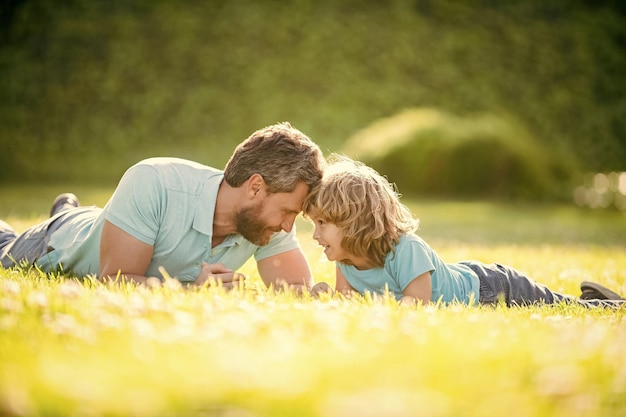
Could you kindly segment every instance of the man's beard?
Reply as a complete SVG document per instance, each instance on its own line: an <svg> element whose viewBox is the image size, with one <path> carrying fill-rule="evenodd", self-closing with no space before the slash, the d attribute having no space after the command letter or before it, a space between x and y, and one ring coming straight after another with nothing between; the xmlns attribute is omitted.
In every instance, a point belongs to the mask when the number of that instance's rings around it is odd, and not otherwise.
<svg viewBox="0 0 626 417"><path fill-rule="evenodd" d="M247 240L256 245L263 246L268 243L272 235L267 232L272 229L261 219L261 215L263 204L261 203L257 205L243 208L234 214L234 221L237 232ZM273 230L276 232L281 231L280 230Z"/></svg>

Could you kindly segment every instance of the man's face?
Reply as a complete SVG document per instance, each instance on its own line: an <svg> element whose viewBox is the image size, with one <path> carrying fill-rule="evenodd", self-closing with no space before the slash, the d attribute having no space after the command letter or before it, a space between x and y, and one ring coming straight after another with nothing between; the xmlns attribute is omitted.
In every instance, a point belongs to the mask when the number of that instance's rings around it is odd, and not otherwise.
<svg viewBox="0 0 626 417"><path fill-rule="evenodd" d="M256 245L262 246L267 244L274 233L284 230L287 232L291 231L296 217L302 210L302 204L308 192L308 186L304 183L300 181L292 192L288 193L282 193L268 194L264 188L260 193L257 202L242 208L234 215L234 220L237 231L240 234L246 239Z"/></svg>

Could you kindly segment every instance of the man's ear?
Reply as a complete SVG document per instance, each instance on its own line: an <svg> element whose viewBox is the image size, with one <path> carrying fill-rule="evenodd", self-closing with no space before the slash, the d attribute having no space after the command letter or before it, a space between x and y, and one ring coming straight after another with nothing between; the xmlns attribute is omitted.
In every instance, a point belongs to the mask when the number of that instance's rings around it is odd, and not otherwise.
<svg viewBox="0 0 626 417"><path fill-rule="evenodd" d="M247 185L247 193L248 197L252 199L256 196L261 192L265 190L266 186L265 181L261 175L255 172L248 180Z"/></svg>

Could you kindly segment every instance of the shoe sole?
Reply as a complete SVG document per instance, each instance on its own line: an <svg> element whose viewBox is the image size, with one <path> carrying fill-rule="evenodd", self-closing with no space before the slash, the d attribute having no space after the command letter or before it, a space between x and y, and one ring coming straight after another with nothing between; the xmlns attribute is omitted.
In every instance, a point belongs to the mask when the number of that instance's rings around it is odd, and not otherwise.
<svg viewBox="0 0 626 417"><path fill-rule="evenodd" d="M79 207L80 203L76 195L69 193L64 193L57 196L53 202L50 213L50 217L56 214L65 209L67 209L62 207L68 205L71 207Z"/></svg>
<svg viewBox="0 0 626 417"><path fill-rule="evenodd" d="M587 290L595 291L600 294L604 297L609 300L625 300L620 295L601 285L593 282L585 281L581 283L581 289L583 293Z"/></svg>

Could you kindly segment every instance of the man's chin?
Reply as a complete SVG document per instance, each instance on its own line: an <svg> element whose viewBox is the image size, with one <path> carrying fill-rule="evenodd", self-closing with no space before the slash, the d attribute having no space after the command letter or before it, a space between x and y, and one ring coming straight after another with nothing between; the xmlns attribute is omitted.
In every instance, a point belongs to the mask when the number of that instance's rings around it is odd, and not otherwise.
<svg viewBox="0 0 626 417"><path fill-rule="evenodd" d="M261 240L253 241L252 243L258 246L265 246L269 243L270 239L268 238L264 238Z"/></svg>
<svg viewBox="0 0 626 417"><path fill-rule="evenodd" d="M278 230L271 229L267 229L267 233L264 236L264 243L262 244L256 244L259 246L264 246L268 244L273 236L277 233L279 233L283 230L280 228L276 229Z"/></svg>
<svg viewBox="0 0 626 417"><path fill-rule="evenodd" d="M248 237L244 236L246 239L255 245L260 246L264 246L268 244L270 240L274 233L275 232L270 232L265 234L252 237Z"/></svg>

